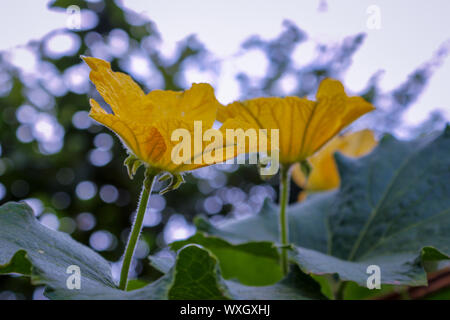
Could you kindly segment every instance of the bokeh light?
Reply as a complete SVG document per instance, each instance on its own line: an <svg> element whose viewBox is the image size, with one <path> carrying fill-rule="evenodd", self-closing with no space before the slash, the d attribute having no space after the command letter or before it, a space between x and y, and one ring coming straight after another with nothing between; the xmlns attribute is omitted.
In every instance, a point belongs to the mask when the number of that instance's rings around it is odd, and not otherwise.
<svg viewBox="0 0 450 320"><path fill-rule="evenodd" d="M109 232L105 230L98 230L100 231L96 231L90 236L89 241L90 246L97 251L105 251L114 249L114 248L117 244L117 240L114 235L113 235Z"/></svg>
<svg viewBox="0 0 450 320"><path fill-rule="evenodd" d="M77 225L78 229L82 230L83 231L89 231L93 229L96 225L96 219L94 215L90 213L86 212L84 212L77 215L76 220Z"/></svg>
<svg viewBox="0 0 450 320"><path fill-rule="evenodd" d="M84 200L88 200L92 198L96 195L97 191L97 187L93 182L89 181L81 181L76 187L76 188L75 192L79 199Z"/></svg>

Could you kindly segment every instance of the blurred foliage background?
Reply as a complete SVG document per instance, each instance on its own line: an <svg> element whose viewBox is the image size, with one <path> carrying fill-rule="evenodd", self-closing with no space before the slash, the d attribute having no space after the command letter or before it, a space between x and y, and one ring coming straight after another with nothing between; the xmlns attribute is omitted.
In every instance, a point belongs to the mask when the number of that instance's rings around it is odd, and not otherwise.
<svg viewBox="0 0 450 320"><path fill-rule="evenodd" d="M130 73L147 91L155 89L181 90L191 86L186 79L190 66L220 74L220 62L192 35L179 42L175 54L168 58L156 49L164 39L153 22L122 7L114 1L87 2L78 0L56 0L49 3L50 9L65 11L71 4L81 7L82 21L81 29L63 29L52 31L39 41L33 41L16 50L15 57L0 52L0 204L10 201L24 200L28 202L41 222L49 227L69 233L75 239L91 247L113 263L116 278L120 267L120 261L141 187L142 174L138 174L133 181L128 178L123 162L126 156L120 141L110 132L88 118L89 96L102 101L88 80L88 67L80 60L80 55L94 56L111 61L113 69ZM161 275L147 264L146 257L165 247L168 242L188 237L196 231L191 221L198 214L208 215L216 224L227 218L256 213L266 196L277 202L278 178L262 181L255 166L217 165L188 174L186 183L178 190L163 196L154 193L146 218L133 269L136 277L149 281ZM320 81L326 77L341 79L352 62L352 56L364 43L364 34L350 35L338 43L317 45L315 60L299 69L291 58L295 48L307 39L307 34L291 22L285 20L277 37L265 40L255 34L242 44L241 51L260 50L268 59L269 65L263 78L242 72L237 75L241 98L271 95L289 95L308 96L313 95ZM433 73L448 53L445 45L438 52L430 53L431 59L412 71L400 86L388 92L382 92L378 86L381 72L373 75L363 92L354 93L362 96L377 106L377 110L356 123L354 128L372 128L378 135L400 128L412 137L443 128L446 119L438 112L431 113L429 119L419 126L410 127L401 122L401 116L413 104L424 89ZM0 277L0 299L43 299L42 287L32 287L28 278L14 277ZM18 66L14 59L21 55L31 58L33 64L29 66ZM291 190L291 201L296 201L299 188L293 184ZM290 84L288 93L281 85L286 82Z"/></svg>

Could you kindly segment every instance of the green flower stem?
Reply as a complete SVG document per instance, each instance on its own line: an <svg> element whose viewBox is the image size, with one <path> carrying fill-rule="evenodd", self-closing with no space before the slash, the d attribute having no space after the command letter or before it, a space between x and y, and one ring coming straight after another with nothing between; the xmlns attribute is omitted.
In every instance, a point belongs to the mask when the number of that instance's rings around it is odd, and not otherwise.
<svg viewBox="0 0 450 320"><path fill-rule="evenodd" d="M131 263L135 250L138 239L142 229L142 225L146 210L148 202L152 189L157 174L147 170L145 176L137 213L135 218L127 244L125 252L121 271L120 278L119 288L123 290L127 289L129 271Z"/></svg>
<svg viewBox="0 0 450 320"><path fill-rule="evenodd" d="M282 166L280 170L280 206L279 225L280 231L281 253L281 266L283 274L287 275L289 266L288 263L288 247L289 243L288 236L288 219L286 210L288 203L289 199L290 179L290 172L289 167Z"/></svg>
<svg viewBox="0 0 450 320"><path fill-rule="evenodd" d="M341 281L338 285L337 289L335 293L335 300L344 300L344 293L346 288L347 282Z"/></svg>

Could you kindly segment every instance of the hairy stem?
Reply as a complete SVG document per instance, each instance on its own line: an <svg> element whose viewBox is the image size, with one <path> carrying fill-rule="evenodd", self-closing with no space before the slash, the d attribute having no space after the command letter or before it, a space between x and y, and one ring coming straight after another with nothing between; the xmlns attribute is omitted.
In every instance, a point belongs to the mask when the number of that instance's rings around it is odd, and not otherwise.
<svg viewBox="0 0 450 320"><path fill-rule="evenodd" d="M335 293L335 300L344 300L344 292L347 285L347 282L343 281L342 280L339 284Z"/></svg>
<svg viewBox="0 0 450 320"><path fill-rule="evenodd" d="M289 195L290 179L289 167L282 166L280 171L280 206L279 225L280 231L281 253L281 266L283 274L287 274L289 266L288 263L288 244L289 246L288 237L288 219L286 210L288 203L289 199Z"/></svg>
<svg viewBox="0 0 450 320"><path fill-rule="evenodd" d="M142 229L142 225L146 210L149 198L156 175L156 174L146 172L146 176L144 181L140 199L136 215L126 247L120 277L119 288L123 290L127 289L129 271L132 260L135 250L138 239Z"/></svg>

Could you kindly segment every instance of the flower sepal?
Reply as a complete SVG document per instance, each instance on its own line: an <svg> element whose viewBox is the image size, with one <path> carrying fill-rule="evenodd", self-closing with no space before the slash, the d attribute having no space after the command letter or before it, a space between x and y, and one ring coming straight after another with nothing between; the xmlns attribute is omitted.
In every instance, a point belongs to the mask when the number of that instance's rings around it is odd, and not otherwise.
<svg viewBox="0 0 450 320"><path fill-rule="evenodd" d="M167 193L167 192L175 190L179 188L181 184L185 182L184 178L183 178L182 174L178 173L174 173L174 174L167 172L166 173L162 175L159 179L160 182L162 182L170 179L168 186L159 192L161 195Z"/></svg>
<svg viewBox="0 0 450 320"><path fill-rule="evenodd" d="M266 174L266 172L268 171L264 170L272 165L270 162L270 158L266 156L259 155L257 165L260 178L264 181L268 181L269 180L277 174L277 172L273 174Z"/></svg>
<svg viewBox="0 0 450 320"><path fill-rule="evenodd" d="M160 169L148 166L146 166L146 169L144 173L144 183L143 181L144 186L147 190L151 190L151 189L153 182L157 176L161 173L161 170Z"/></svg>
<svg viewBox="0 0 450 320"><path fill-rule="evenodd" d="M300 166L300 168L306 179L307 181L312 171L312 169L311 164L307 161L309 160L303 160L299 162Z"/></svg>
<svg viewBox="0 0 450 320"><path fill-rule="evenodd" d="M132 179L133 179L137 171L144 163L134 155L132 154L130 154L124 161L124 165L126 166L128 174L131 180Z"/></svg>

